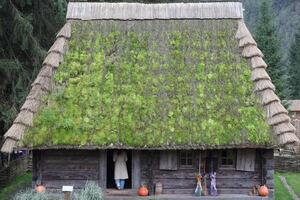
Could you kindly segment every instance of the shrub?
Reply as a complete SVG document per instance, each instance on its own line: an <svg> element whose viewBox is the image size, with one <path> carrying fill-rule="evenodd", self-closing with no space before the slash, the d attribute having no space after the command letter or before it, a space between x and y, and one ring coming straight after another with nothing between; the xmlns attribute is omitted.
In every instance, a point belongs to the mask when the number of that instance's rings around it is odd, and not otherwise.
<svg viewBox="0 0 300 200"><path fill-rule="evenodd" d="M75 195L75 199L78 200L104 200L102 191L100 187L98 187L98 185L93 182L88 182L84 185L86 186L78 192L79 193Z"/></svg>
<svg viewBox="0 0 300 200"><path fill-rule="evenodd" d="M30 189L28 190L22 191L18 193L14 196L13 200L49 200L49 198L48 198L46 193L38 193L34 190Z"/></svg>

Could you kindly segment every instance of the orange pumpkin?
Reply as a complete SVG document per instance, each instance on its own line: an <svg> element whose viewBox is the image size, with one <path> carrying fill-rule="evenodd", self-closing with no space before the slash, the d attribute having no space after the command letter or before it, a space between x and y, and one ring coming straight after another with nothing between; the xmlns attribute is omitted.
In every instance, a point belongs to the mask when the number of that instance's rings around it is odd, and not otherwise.
<svg viewBox="0 0 300 200"><path fill-rule="evenodd" d="M141 196L148 196L149 192L147 188L148 187L142 186L141 186L138 191L138 195Z"/></svg>
<svg viewBox="0 0 300 200"><path fill-rule="evenodd" d="M267 187L264 185L263 185L259 188L258 192L260 196L264 197L268 196L269 192Z"/></svg>
<svg viewBox="0 0 300 200"><path fill-rule="evenodd" d="M46 189L45 186L42 185L37 185L36 188L35 186L36 192L41 193L45 192Z"/></svg>

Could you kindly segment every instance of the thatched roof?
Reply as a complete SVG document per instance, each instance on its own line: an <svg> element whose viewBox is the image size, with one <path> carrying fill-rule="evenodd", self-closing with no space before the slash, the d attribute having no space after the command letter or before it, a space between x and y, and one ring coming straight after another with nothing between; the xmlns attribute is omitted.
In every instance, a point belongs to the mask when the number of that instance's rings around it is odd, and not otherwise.
<svg viewBox="0 0 300 200"><path fill-rule="evenodd" d="M289 111L296 112L300 112L300 100L288 100L287 102Z"/></svg>
<svg viewBox="0 0 300 200"><path fill-rule="evenodd" d="M242 4L235 2L217 2L213 3L183 3L161 4L153 4L131 3L69 3L67 15L67 19L94 20L112 19L117 20L134 20L141 19L139 20L168 19L235 19L239 19L243 18Z"/></svg>
<svg viewBox="0 0 300 200"><path fill-rule="evenodd" d="M86 149L109 148L161 149L184 148L202 149L209 148L253 148L258 147L271 148L275 144L270 139L274 136L280 146L291 145L299 142L287 111L282 105L269 76L266 71L267 64L263 61L263 55L242 19L242 3L213 3L185 4L140 4L77 3L69 3L67 16L69 20L58 34L55 42L49 52L27 98L11 128L6 133L1 152L11 152L13 148L22 145L24 136L27 135L26 146L37 148L82 148ZM118 41L116 49L111 47L113 39ZM141 59L148 64L142 69ZM202 87L202 83L215 87L208 88ZM114 65L118 67L116 71L110 71ZM272 137L268 138L269 133L267 127L269 127ZM234 94L224 93L227 89ZM251 87L256 95L251 95ZM238 92L231 88L239 88ZM106 56L103 61L102 53ZM96 102L94 97L100 98ZM125 68L132 65L136 67ZM200 72L202 66L205 70ZM214 105L208 104L215 101ZM213 135L219 131L219 135Z"/></svg>

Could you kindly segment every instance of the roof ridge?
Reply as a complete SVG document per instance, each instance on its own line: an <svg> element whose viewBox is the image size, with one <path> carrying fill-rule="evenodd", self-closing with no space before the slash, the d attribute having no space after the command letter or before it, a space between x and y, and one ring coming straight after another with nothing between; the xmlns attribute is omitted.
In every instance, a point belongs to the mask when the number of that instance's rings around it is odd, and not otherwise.
<svg viewBox="0 0 300 200"><path fill-rule="evenodd" d="M68 19L91 20L103 20L107 19L124 20L142 20L165 19L243 19L243 10L241 2L213 2L191 3L167 3L155 4L133 3L129 3L121 2L123 3L91 2L70 2L68 6L66 18Z"/></svg>
<svg viewBox="0 0 300 200"><path fill-rule="evenodd" d="M280 146L284 146L292 144L299 143L299 139L297 137L295 133L295 127L291 124L291 120L288 114L288 112L281 103L279 98L275 92L275 88L266 70L267 65L263 59L263 55L252 36L246 25L243 20L240 19L237 32L236 37L239 41L239 46L242 52L242 56L250 61L252 72L252 80L255 86L254 92L260 97L262 105L266 112L267 118L267 123L272 127L274 135L278 138Z"/></svg>

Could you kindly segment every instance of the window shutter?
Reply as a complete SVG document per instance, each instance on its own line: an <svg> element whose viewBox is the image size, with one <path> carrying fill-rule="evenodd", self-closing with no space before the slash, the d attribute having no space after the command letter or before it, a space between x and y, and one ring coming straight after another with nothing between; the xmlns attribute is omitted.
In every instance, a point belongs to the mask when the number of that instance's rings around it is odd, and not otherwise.
<svg viewBox="0 0 300 200"><path fill-rule="evenodd" d="M160 151L160 156L159 169L164 170L177 170L177 152L175 151Z"/></svg>
<svg viewBox="0 0 300 200"><path fill-rule="evenodd" d="M245 171L255 171L255 149L239 149L238 148L237 153L236 170Z"/></svg>

